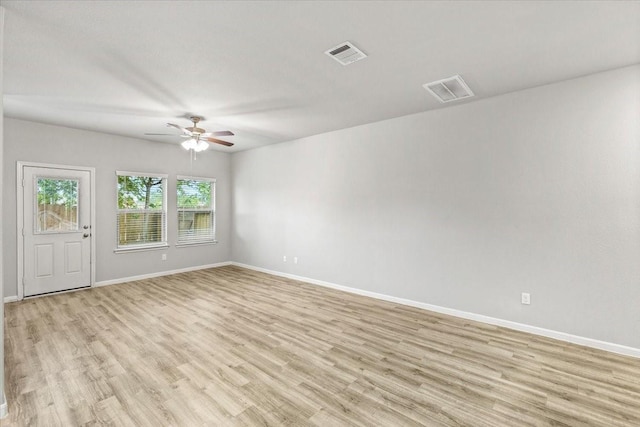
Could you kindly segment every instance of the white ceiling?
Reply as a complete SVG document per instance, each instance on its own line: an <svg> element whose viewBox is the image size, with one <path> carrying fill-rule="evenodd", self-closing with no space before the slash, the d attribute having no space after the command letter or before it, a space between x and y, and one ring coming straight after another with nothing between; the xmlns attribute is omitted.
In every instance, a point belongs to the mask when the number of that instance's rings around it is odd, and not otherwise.
<svg viewBox="0 0 640 427"><path fill-rule="evenodd" d="M186 126L191 113L205 116L201 126L208 130L232 130L237 135L226 139L237 144L232 148L214 147L223 151L237 151L437 108L444 108L422 88L422 84L460 73L477 96L467 102L640 62L640 2L417 2L385 1L324 2L86 1L5 1L4 92L6 116L163 142L179 143L180 137L145 137L146 132L168 132L166 121ZM370 56L345 68L325 55L324 51L348 39Z"/></svg>

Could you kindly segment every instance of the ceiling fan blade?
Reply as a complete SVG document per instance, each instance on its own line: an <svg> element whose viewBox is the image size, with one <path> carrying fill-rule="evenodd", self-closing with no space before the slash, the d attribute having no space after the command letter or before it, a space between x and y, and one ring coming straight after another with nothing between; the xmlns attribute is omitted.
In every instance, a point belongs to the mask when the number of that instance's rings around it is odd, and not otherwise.
<svg viewBox="0 0 640 427"><path fill-rule="evenodd" d="M158 133L144 133L144 135L153 136L175 136L174 134Z"/></svg>
<svg viewBox="0 0 640 427"><path fill-rule="evenodd" d="M214 136L232 136L235 134L229 130L220 130L216 132L211 132L211 135Z"/></svg>
<svg viewBox="0 0 640 427"><path fill-rule="evenodd" d="M205 137L200 139L205 140L207 140L206 141L219 144L230 147L231 146L232 146L235 144L225 141L214 138L209 137Z"/></svg>
<svg viewBox="0 0 640 427"><path fill-rule="evenodd" d="M234 136L234 133L230 131L214 131L216 132L211 132L203 133L201 136L207 137L212 136Z"/></svg>
<svg viewBox="0 0 640 427"><path fill-rule="evenodd" d="M179 130L188 135L192 135L192 132L178 125L170 123L167 123L168 128L169 127L173 127Z"/></svg>

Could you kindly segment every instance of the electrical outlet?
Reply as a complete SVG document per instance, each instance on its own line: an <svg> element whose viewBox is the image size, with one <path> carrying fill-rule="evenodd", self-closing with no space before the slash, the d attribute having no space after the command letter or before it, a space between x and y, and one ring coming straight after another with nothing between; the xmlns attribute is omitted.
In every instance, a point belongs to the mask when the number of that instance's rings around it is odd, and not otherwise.
<svg viewBox="0 0 640 427"><path fill-rule="evenodd" d="M521 296L521 303L526 305L530 305L531 303L530 294L528 293L522 293Z"/></svg>
<svg viewBox="0 0 640 427"><path fill-rule="evenodd" d="M162 254L161 260L162 259L164 261L168 260L167 259L167 254Z"/></svg>
<svg viewBox="0 0 640 427"><path fill-rule="evenodd" d="M294 257L293 260L294 264L297 264L298 262L298 257Z"/></svg>
<svg viewBox="0 0 640 427"><path fill-rule="evenodd" d="M287 257L285 254L283 257L283 262L287 262Z"/></svg>

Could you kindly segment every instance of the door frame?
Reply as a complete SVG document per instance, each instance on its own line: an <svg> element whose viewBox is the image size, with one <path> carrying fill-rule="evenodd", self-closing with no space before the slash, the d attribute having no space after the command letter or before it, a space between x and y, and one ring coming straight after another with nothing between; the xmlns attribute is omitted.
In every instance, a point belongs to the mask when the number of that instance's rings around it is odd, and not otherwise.
<svg viewBox="0 0 640 427"><path fill-rule="evenodd" d="M16 252L17 258L17 296L18 300L24 300L24 237L23 233L24 223L24 167L39 167L52 169L84 171L89 172L90 178L90 187L89 191L90 203L91 236L90 249L90 287L95 287L95 266L96 246L95 242L96 230L95 187L95 167L74 166L22 161L17 161L16 198L17 220L16 224L17 246Z"/></svg>

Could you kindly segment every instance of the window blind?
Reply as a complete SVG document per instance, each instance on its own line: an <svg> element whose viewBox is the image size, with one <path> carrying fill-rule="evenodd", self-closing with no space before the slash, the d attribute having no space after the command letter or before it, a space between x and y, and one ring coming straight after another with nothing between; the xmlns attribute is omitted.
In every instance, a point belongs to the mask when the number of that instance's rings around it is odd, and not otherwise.
<svg viewBox="0 0 640 427"><path fill-rule="evenodd" d="M166 215L163 211L151 210L119 210L117 218L118 236L118 246L145 245L156 243L164 241L164 231L166 228Z"/></svg>

